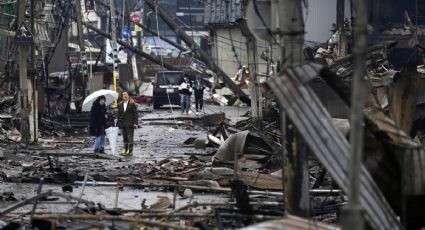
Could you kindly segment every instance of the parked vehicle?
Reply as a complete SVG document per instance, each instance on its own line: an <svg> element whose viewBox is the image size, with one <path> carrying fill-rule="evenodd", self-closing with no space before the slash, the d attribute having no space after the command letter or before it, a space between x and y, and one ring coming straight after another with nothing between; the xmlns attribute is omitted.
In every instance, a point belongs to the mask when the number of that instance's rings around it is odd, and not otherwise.
<svg viewBox="0 0 425 230"><path fill-rule="evenodd" d="M158 109L164 105L180 105L180 97L178 91L179 86L183 80L183 72L179 71L160 71L156 73L155 79L152 83L154 87L153 88L153 105L154 109Z"/></svg>

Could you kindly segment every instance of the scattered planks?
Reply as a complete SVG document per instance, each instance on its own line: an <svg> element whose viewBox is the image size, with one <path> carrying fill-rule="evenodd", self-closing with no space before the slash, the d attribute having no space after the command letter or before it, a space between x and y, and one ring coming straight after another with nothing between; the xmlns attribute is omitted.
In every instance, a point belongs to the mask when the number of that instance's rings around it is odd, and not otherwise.
<svg viewBox="0 0 425 230"><path fill-rule="evenodd" d="M110 182L88 181L87 186L93 185L100 186L115 186L119 185L125 187L129 187L152 188L167 188L190 189L194 191L201 191L215 193L230 193L231 189L229 188L200 186L192 185L186 185L173 183L163 182L158 181L157 183L122 183ZM314 189L309 191L312 194L317 194L315 195L324 194L330 195L333 194L335 195L343 193L341 190L331 189L332 190L324 189ZM249 194L254 195L277 196L282 196L282 192L253 190L248 190ZM82 181L75 181L74 184L82 184Z"/></svg>
<svg viewBox="0 0 425 230"><path fill-rule="evenodd" d="M44 156L61 157L70 157L74 156L91 158L100 159L113 160L117 160L120 158L118 157L106 154L93 153L89 152L78 152L74 153L70 152L50 151L44 151L40 153L40 156Z"/></svg>
<svg viewBox="0 0 425 230"><path fill-rule="evenodd" d="M39 220L62 221L105 221L103 220L110 221L121 221L130 223L134 224L139 227L135 229L140 229L141 226L156 227L185 230L186 229L196 229L191 227L186 226L182 226L165 223L158 222L145 220L138 218L137 216L133 217L116 216L108 215L65 215L57 214L55 215L35 215L33 220Z"/></svg>
<svg viewBox="0 0 425 230"><path fill-rule="evenodd" d="M15 210L26 205L33 203L33 202L38 200L41 198L47 197L53 194L51 190L47 190L49 191L44 192L32 197L26 199L22 201L16 203L12 205L1 210L0 211L0 216L2 216Z"/></svg>

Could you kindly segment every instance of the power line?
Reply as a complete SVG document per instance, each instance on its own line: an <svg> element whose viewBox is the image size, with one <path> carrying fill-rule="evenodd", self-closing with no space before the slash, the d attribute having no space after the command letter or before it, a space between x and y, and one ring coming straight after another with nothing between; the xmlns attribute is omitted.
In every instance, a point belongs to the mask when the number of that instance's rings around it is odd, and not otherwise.
<svg viewBox="0 0 425 230"><path fill-rule="evenodd" d="M167 88L166 90L167 98L170 106L170 110L172 114L173 119L176 126L178 126L177 120L176 119L174 115L174 113L171 102L170 96ZM160 34L158 18L158 8L157 10L158 5L155 6L155 8L156 26L157 31L158 39L160 39ZM160 50L156 50L157 53L160 57L161 63L161 67L164 68L163 59L162 55L160 53L159 54ZM164 71L163 74L164 82L167 82ZM156 47L156 40L154 36L154 41Z"/></svg>
<svg viewBox="0 0 425 230"><path fill-rule="evenodd" d="M271 31L271 30L266 24L264 19L260 13L258 8L257 1L258 0L253 0L254 8L254 10L257 15L261 21L262 23L269 35L271 37L275 44L277 44L277 42Z"/></svg>
<svg viewBox="0 0 425 230"><path fill-rule="evenodd" d="M234 55L239 65L239 68L243 67L242 66L242 64L235 49L235 48L232 37L232 33L230 29L228 29L229 36L231 40L230 40L231 42L232 50L234 53Z"/></svg>

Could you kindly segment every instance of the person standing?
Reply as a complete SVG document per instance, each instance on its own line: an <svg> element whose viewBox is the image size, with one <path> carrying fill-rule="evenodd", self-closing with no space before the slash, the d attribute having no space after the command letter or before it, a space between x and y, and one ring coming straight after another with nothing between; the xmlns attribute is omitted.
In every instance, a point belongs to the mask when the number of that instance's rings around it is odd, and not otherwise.
<svg viewBox="0 0 425 230"><path fill-rule="evenodd" d="M124 146L124 152L120 155L127 156L132 156L133 152L134 136L134 129L138 127L138 120L137 105L134 100L130 97L128 92L124 91L122 94L122 100L118 106L118 114L117 119L114 119L115 123L119 123L120 127L122 131Z"/></svg>
<svg viewBox="0 0 425 230"><path fill-rule="evenodd" d="M249 77L249 71L247 66L245 65L243 65L238 71L236 74L235 81L239 81L241 83L245 83L246 79L250 78Z"/></svg>
<svg viewBox="0 0 425 230"><path fill-rule="evenodd" d="M105 103L106 99L105 96L99 96L95 101L92 106L90 113L90 120L89 131L90 135L95 136L94 153L104 153L105 130L107 116Z"/></svg>
<svg viewBox="0 0 425 230"><path fill-rule="evenodd" d="M188 114L190 107L190 99L192 92L192 83L188 76L186 75L185 74L183 81L180 85L179 88L179 92L181 99L181 111L183 115L185 113Z"/></svg>
<svg viewBox="0 0 425 230"><path fill-rule="evenodd" d="M198 76L197 76L195 81L193 85L194 92L195 98L195 103L196 111L198 114L198 112L203 110L203 95L205 87L205 84L203 80Z"/></svg>

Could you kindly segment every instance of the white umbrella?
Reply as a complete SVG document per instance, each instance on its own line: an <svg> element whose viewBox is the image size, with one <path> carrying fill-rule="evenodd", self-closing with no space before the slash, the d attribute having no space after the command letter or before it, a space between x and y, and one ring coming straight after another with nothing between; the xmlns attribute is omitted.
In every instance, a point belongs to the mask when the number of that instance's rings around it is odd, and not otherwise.
<svg viewBox="0 0 425 230"><path fill-rule="evenodd" d="M112 90L107 90L103 89L94 92L85 98L85 99L82 106L82 111L90 111L94 102L100 96L105 96L106 100L105 105L109 105L118 99L118 93Z"/></svg>

